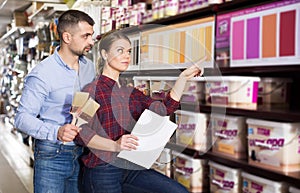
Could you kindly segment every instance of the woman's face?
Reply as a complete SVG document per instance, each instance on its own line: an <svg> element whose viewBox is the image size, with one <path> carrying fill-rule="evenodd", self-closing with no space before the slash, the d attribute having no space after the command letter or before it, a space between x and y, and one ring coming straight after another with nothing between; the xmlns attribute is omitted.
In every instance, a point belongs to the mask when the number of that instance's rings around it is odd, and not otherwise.
<svg viewBox="0 0 300 193"><path fill-rule="evenodd" d="M120 72L121 72L125 71L128 67L130 63L131 59L131 50L132 50L130 42L124 39L118 39L112 44L110 49L107 53L107 63L109 67Z"/></svg>

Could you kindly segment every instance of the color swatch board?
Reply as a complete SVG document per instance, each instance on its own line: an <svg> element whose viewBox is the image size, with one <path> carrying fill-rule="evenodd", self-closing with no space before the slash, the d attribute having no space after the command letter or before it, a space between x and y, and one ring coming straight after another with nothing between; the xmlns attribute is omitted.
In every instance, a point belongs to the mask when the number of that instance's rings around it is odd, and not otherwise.
<svg viewBox="0 0 300 193"><path fill-rule="evenodd" d="M209 17L189 22L187 22L174 25L160 27L148 31L142 32L141 39L140 69L170 69L186 67L206 56L207 58L202 67L213 67L214 51L214 17Z"/></svg>
<svg viewBox="0 0 300 193"><path fill-rule="evenodd" d="M233 67L250 66L286 65L300 65L300 0L285 0L274 3L259 6L217 16L216 43L216 62L220 67L229 66Z"/></svg>

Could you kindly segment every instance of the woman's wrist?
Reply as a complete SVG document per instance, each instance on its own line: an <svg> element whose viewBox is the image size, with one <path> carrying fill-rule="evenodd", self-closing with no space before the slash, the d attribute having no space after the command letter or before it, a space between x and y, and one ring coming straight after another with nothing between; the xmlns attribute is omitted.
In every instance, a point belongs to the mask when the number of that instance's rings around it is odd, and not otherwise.
<svg viewBox="0 0 300 193"><path fill-rule="evenodd" d="M184 71L182 72L181 72L178 78L178 79L187 80L187 76L186 76Z"/></svg>
<svg viewBox="0 0 300 193"><path fill-rule="evenodd" d="M121 148L120 150L120 145L116 142L118 141L114 141L113 144L113 152L120 152Z"/></svg>

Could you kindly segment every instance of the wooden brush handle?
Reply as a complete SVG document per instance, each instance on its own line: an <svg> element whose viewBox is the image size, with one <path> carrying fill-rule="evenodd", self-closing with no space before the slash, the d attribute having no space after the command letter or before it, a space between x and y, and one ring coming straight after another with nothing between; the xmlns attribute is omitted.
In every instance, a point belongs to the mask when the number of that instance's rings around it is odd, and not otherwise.
<svg viewBox="0 0 300 193"><path fill-rule="evenodd" d="M71 123L73 125L77 124L76 123L77 118L75 116L74 115Z"/></svg>

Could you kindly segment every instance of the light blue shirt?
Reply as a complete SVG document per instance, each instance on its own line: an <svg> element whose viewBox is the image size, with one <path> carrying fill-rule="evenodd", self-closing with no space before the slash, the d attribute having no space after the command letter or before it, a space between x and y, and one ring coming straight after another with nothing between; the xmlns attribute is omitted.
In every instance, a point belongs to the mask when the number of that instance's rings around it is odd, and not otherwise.
<svg viewBox="0 0 300 193"><path fill-rule="evenodd" d="M62 143L57 140L57 135L59 127L72 121L72 116L70 113L74 92L79 91L87 84L94 80L95 76L95 67L92 61L83 56L79 60L79 75L75 70L70 68L61 58L58 53L58 46L53 54L42 61L25 77L23 90L15 118L15 127L21 131L37 139L54 141L56 143Z"/></svg>

